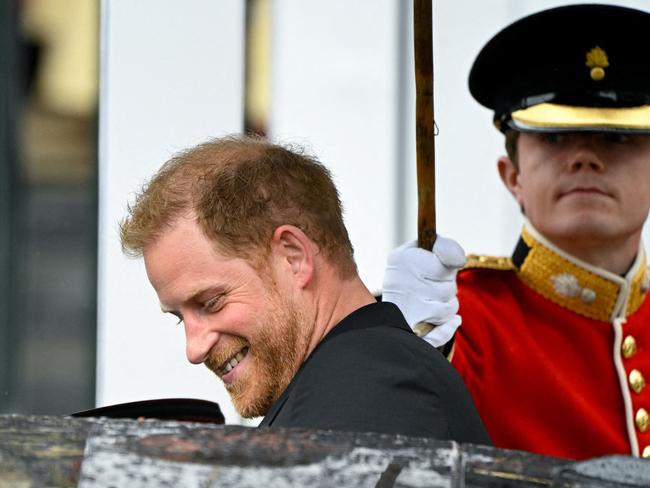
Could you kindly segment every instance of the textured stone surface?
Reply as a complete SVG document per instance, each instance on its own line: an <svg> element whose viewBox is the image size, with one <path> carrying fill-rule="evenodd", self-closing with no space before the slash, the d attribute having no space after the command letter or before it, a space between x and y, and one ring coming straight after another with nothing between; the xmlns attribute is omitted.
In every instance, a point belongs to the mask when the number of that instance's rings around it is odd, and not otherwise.
<svg viewBox="0 0 650 488"><path fill-rule="evenodd" d="M650 487L650 460L639 459L622 456L612 456L604 458L593 459L585 462L576 462L562 468L555 476L555 486L573 486L583 488L636 487Z"/></svg>
<svg viewBox="0 0 650 488"><path fill-rule="evenodd" d="M624 457L607 458L578 463L521 452L428 439L360 433L319 432L296 429L259 429L178 422L88 419L57 417L0 416L0 487L57 486L101 487L118 486L140 487L149 486L199 487L226 486L267 488L297 486L323 487L338 486L371 487L530 487L539 486L586 487L627 487L650 486L650 462Z"/></svg>

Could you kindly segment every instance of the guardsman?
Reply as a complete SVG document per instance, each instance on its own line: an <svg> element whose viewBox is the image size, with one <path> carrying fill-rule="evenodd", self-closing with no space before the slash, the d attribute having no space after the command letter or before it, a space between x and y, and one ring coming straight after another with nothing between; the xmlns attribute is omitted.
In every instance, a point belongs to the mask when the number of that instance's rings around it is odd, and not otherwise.
<svg viewBox="0 0 650 488"><path fill-rule="evenodd" d="M458 257L454 242L440 237L431 253L409 243L390 253L383 299L399 304L411 326L424 319L438 326L431 334L447 338L459 320L454 314L454 287L456 281L463 325L457 331L450 359L466 382L495 446L578 459L616 453L650 457L650 336L650 301L647 297L650 277L641 236L650 205L650 13L608 5L573 5L538 12L509 25L487 43L476 58L469 77L470 92L478 102L494 111L494 125L505 134L507 154L497 162L500 176L527 219L511 258L472 256L454 281Z"/></svg>

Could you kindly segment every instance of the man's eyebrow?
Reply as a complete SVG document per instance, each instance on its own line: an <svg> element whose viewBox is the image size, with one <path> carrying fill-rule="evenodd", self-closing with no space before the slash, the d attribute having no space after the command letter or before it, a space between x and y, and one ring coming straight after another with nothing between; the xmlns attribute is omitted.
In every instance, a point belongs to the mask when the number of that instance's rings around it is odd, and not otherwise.
<svg viewBox="0 0 650 488"><path fill-rule="evenodd" d="M203 295L215 293L225 293L227 288L223 285L216 285L214 286L210 286L196 291L187 296L181 303L190 303L188 302L199 300ZM164 304L160 303L160 308L163 313L170 313L180 316L180 312L177 311L165 306Z"/></svg>

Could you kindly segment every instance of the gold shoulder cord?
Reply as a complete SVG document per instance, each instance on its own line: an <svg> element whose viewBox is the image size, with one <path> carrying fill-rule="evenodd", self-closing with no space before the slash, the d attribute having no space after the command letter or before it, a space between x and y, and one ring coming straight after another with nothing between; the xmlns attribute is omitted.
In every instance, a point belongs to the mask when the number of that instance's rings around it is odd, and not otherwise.
<svg viewBox="0 0 650 488"><path fill-rule="evenodd" d="M479 255L472 254L467 256L466 262L462 270L469 269L481 269L504 270L514 270L515 268L510 257L502 257Z"/></svg>

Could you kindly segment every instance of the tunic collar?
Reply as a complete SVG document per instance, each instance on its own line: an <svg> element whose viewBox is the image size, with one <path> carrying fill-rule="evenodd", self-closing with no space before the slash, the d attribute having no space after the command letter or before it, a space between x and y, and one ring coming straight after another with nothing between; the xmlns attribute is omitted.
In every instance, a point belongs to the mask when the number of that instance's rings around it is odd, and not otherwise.
<svg viewBox="0 0 650 488"><path fill-rule="evenodd" d="M650 280L650 271L646 267L646 253L641 242L634 264L624 276L620 276L582 261L563 251L543 237L530 223L526 222L512 258L518 277L531 288L553 302L578 314L597 320L612 322L618 318L624 318L634 313L641 305L647 293Z"/></svg>

